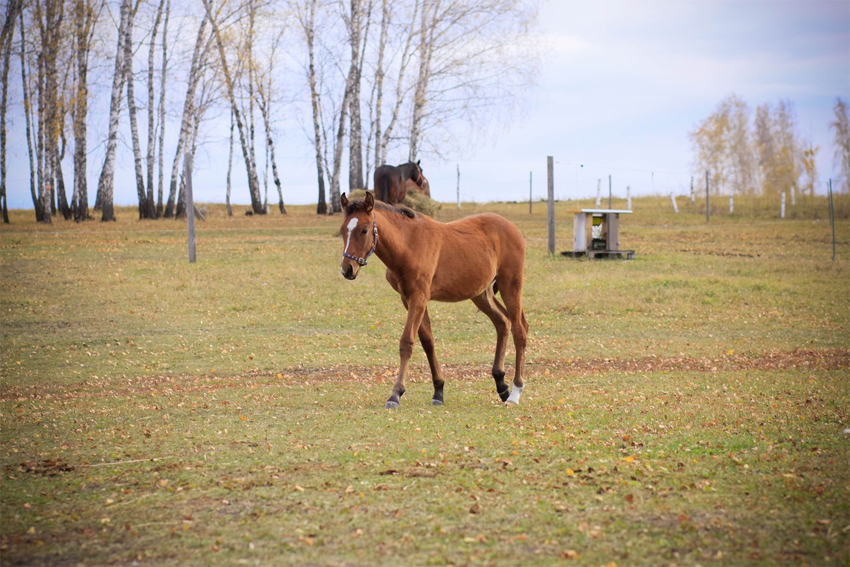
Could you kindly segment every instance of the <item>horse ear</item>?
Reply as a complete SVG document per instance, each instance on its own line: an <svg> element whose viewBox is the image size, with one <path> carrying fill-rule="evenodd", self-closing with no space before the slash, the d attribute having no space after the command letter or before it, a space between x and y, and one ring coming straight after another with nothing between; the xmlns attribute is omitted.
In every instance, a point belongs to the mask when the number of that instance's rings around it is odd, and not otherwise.
<svg viewBox="0 0 850 567"><path fill-rule="evenodd" d="M416 164L418 167L422 167L420 165L421 160L417 160Z"/></svg>
<svg viewBox="0 0 850 567"><path fill-rule="evenodd" d="M374 206L375 201L372 193L367 191L365 198L365 211L367 214L371 212Z"/></svg>
<svg viewBox="0 0 850 567"><path fill-rule="evenodd" d="M347 198L345 193L342 193L340 197L340 202L343 209L346 208L349 202L348 198Z"/></svg>

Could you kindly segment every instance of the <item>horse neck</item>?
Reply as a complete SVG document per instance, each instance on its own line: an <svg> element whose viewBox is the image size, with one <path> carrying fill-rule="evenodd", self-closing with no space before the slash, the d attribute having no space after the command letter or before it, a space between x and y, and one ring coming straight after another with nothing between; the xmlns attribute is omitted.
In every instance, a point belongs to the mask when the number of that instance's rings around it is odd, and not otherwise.
<svg viewBox="0 0 850 567"><path fill-rule="evenodd" d="M375 213L379 236L378 244L375 249L375 253L388 268L392 268L409 250L410 239L408 234L412 227L411 220L395 212L382 210L375 208Z"/></svg>

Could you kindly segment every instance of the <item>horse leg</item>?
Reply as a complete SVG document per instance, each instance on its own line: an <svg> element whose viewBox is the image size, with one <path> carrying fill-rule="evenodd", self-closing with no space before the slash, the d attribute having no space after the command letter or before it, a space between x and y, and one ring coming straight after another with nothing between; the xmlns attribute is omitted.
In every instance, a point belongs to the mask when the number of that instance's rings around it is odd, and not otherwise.
<svg viewBox="0 0 850 567"><path fill-rule="evenodd" d="M434 394L431 403L433 405L444 405L443 393L444 381L439 364L436 357L435 348L435 343L431 327L431 323L428 311L426 307L418 333L419 339L428 360L431 372L434 389Z"/></svg>
<svg viewBox="0 0 850 567"><path fill-rule="evenodd" d="M492 284L484 293L472 299L477 308L485 314L493 323L497 333L497 341L494 361L492 369L492 374L496 384L497 392L503 402L508 399L510 391L504 379L505 375L504 361L506 352L507 339L511 326L510 322L502 306L495 297Z"/></svg>
<svg viewBox="0 0 850 567"><path fill-rule="evenodd" d="M408 364L412 354L415 337L415 334L420 327L425 314L427 302L422 297L403 299L408 311L408 317L401 337L399 343L400 365L397 378L391 394L386 403L386 409L394 409L399 407L401 396L405 393L404 381L406 376Z"/></svg>
<svg viewBox="0 0 850 567"><path fill-rule="evenodd" d="M510 323L516 351L516 363L514 380L510 395L506 401L508 405L518 404L524 385L522 375L525 359L525 352L527 343L528 325L522 306L522 300L521 296L522 286L521 275L498 278L498 285ZM523 273L520 268L519 274Z"/></svg>

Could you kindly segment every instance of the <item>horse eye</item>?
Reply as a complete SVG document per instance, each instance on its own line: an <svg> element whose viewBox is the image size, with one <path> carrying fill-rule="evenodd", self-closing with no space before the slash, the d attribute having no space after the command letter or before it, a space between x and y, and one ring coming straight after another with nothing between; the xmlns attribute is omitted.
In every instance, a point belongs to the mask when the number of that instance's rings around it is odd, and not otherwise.
<svg viewBox="0 0 850 567"><path fill-rule="evenodd" d="M362 235L366 235L368 231L366 230L368 229L363 229L361 232Z"/></svg>

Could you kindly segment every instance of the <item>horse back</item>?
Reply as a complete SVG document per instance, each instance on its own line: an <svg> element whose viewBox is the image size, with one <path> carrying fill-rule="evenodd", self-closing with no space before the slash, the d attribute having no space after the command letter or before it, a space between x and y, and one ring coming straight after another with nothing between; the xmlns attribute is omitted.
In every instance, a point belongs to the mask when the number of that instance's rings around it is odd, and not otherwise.
<svg viewBox="0 0 850 567"><path fill-rule="evenodd" d="M376 168L373 178L376 195L377 198L385 203L392 204L403 200L404 195L399 196L399 188L401 185L401 174L396 167L388 165L383 165Z"/></svg>

